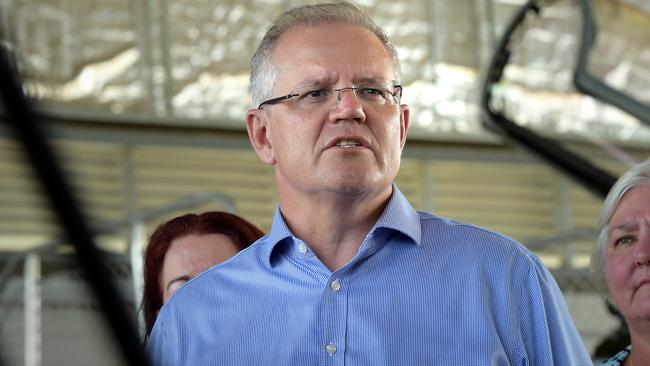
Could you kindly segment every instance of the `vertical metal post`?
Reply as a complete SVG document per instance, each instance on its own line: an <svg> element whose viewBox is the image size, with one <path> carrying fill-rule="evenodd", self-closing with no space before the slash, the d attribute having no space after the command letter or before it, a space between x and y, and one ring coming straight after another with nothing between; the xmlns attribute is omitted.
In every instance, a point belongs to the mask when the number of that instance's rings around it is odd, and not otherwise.
<svg viewBox="0 0 650 366"><path fill-rule="evenodd" d="M137 220L138 200L134 155L134 147L130 145L126 145L124 153L123 174L125 202L125 216L128 220L129 225L129 229L127 241L131 271L136 318L139 335L143 337L145 329L143 316L138 312L143 289L143 260L142 255L144 246L145 234L143 224Z"/></svg>
<svg viewBox="0 0 650 366"><path fill-rule="evenodd" d="M481 48L480 55L479 65L485 65L489 63L491 55L498 42L496 34L496 24L494 4L494 0L485 0L484 4L485 18L481 23L483 25L482 30L482 35L479 46Z"/></svg>
<svg viewBox="0 0 650 366"><path fill-rule="evenodd" d="M480 6L472 6L472 11L467 15L470 15L469 22L473 25L477 25L471 27L471 33L468 32L468 35L471 34L473 39L474 45L467 48L469 52L470 48L474 59L470 67L480 72L483 61L482 52L485 47L483 36L485 24L484 14L486 10ZM485 62L489 62L489 54L486 54L485 58ZM474 93L478 95L478 91Z"/></svg>
<svg viewBox="0 0 650 366"><path fill-rule="evenodd" d="M423 164L423 198L424 210L435 213L436 209L434 183L433 172L435 161L431 161L421 160L421 164Z"/></svg>
<svg viewBox="0 0 650 366"><path fill-rule="evenodd" d="M154 114L154 85L152 73L153 68L152 54L150 36L150 13L148 10L148 5L146 0L131 1L132 6L133 22L136 36L135 41L135 48L139 51L140 59L138 66L139 79L142 84L143 95L147 113Z"/></svg>
<svg viewBox="0 0 650 366"><path fill-rule="evenodd" d="M25 286L24 287L24 306L25 334L24 351L25 349L25 366L40 366L42 361L41 342L42 338L41 329L41 286L40 282L41 276L41 267L40 258L36 253L31 253L26 257L24 269Z"/></svg>
<svg viewBox="0 0 650 366"><path fill-rule="evenodd" d="M171 63L170 46L169 25L167 21L168 3L164 0L147 0L149 16L151 20L149 24L149 42L151 55L151 65L153 70L152 77L153 87L152 98L155 116L160 116L167 117L172 115L172 105L171 100L172 96L171 81Z"/></svg>
<svg viewBox="0 0 650 366"><path fill-rule="evenodd" d="M163 85L164 95L165 117L173 117L175 114L172 101L173 95L173 76L172 72L173 64L171 58L171 49L173 46L171 34L171 23L169 20L169 0L160 0L159 8L160 8L159 20L160 34L160 40L161 64L164 75L164 80Z"/></svg>
<svg viewBox="0 0 650 366"><path fill-rule="evenodd" d="M570 182L563 176L559 176L558 189L559 196L557 219L558 217L558 228L560 233L568 233L572 228L573 224L571 214L571 201ZM563 249L562 252L562 268L567 270L572 269L575 255L575 250L573 242L571 239L562 239L561 244Z"/></svg>
<svg viewBox="0 0 650 366"><path fill-rule="evenodd" d="M143 338L144 339L145 330L144 315L138 312L143 292L143 253L146 236L144 226L141 222L132 224L131 235L129 247L131 270L135 309L137 316L138 331Z"/></svg>
<svg viewBox="0 0 650 366"><path fill-rule="evenodd" d="M430 45L429 47L430 51L430 56L429 61L432 67L437 63L442 61L442 53L440 41L437 36L440 33L436 31L435 26L437 23L436 18L438 11L436 0L427 0L428 18L428 22L429 32L428 30Z"/></svg>

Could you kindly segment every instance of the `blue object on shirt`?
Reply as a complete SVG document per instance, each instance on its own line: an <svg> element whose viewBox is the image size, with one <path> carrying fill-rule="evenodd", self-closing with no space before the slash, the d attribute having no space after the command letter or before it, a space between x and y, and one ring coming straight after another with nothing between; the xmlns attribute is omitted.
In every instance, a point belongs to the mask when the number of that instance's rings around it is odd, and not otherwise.
<svg viewBox="0 0 650 366"><path fill-rule="evenodd" d="M363 242L356 256L345 266L333 273L320 261L306 243L292 235L277 209L270 233L231 259L207 271L184 285L161 310L146 348L155 365L533 365L592 365L556 282L537 257L518 243L497 233L414 210L394 184L393 194L384 212Z"/></svg>

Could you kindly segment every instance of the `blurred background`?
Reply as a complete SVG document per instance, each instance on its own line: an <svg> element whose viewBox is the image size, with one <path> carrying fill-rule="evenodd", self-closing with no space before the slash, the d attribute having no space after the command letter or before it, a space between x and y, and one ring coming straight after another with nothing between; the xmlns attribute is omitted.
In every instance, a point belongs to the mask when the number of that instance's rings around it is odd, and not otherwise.
<svg viewBox="0 0 650 366"><path fill-rule="evenodd" d="M22 77L25 91L36 103L41 118L94 228L101 233L96 239L109 258L112 273L135 313L139 308L142 281L141 256L148 236L160 222L185 212L224 210L238 213L268 231L277 201L271 168L262 164L249 146L243 117L250 106L247 61L273 16L292 6L316 1L262 0L213 1L197 0L0 0L1 45L13 58ZM621 330L620 320L611 314L589 275L589 260L601 198L485 123L479 102L485 70L509 19L525 2L521 0L358 0L359 4L385 29L398 49L402 65L405 103L411 105L411 127L397 183L416 208L504 232L535 251L556 276L589 352L598 360L597 347ZM80 270L18 144L4 123L0 123L0 350L8 365L120 364L119 353ZM519 125L556 142L616 177L634 163L650 156L650 127L626 112L578 92L572 82L583 21L578 1L544 1L540 15L527 17L510 40L511 57L500 82L491 87L494 105ZM588 63L589 72L601 81L648 106L650 102L650 0L592 0L592 8L598 32ZM0 104L0 122L7 121L6 108Z"/></svg>

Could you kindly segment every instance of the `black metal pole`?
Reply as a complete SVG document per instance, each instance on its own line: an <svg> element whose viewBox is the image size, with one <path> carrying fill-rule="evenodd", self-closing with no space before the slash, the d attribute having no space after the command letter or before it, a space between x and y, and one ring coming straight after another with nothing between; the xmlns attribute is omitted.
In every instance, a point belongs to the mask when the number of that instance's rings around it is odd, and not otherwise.
<svg viewBox="0 0 650 366"><path fill-rule="evenodd" d="M615 176L599 168L580 156L565 148L555 141L539 135L531 130L517 124L498 111L493 110L491 103L493 84L498 83L503 76L503 72L510 58L510 51L509 46L510 38L529 12L539 13L541 9L534 0L528 0L513 17L507 26L495 50L492 58L486 71L482 87L481 106L483 113L482 121L489 128L495 129L502 134L517 142L572 178L598 196L604 198L616 180Z"/></svg>
<svg viewBox="0 0 650 366"><path fill-rule="evenodd" d="M126 361L131 365L147 365L148 361L141 346L134 317L128 310L127 305L117 287L110 277L110 271L100 251L96 246L83 214L55 157L53 150L46 140L44 131L37 121L36 115L30 105L17 76L16 70L12 69L9 58L4 47L0 46L0 92L9 118L8 123L19 142L23 145L25 152L39 179L43 190L57 215L60 223L75 249L81 266L87 274L88 280L94 291Z"/></svg>
<svg viewBox="0 0 650 366"><path fill-rule="evenodd" d="M579 49L573 81L577 89L582 92L604 102L612 105L624 111L638 119L645 124L650 125L650 106L644 104L625 93L613 88L592 76L588 71L588 62L591 49L595 41L596 35L596 28L593 18L590 1L588 0L579 0L582 16L582 36L581 45Z"/></svg>

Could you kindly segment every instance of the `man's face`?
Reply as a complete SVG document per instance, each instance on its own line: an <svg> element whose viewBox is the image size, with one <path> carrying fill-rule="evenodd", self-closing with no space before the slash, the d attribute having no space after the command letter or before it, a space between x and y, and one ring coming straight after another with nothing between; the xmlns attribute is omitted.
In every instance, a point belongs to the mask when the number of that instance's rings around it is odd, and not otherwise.
<svg viewBox="0 0 650 366"><path fill-rule="evenodd" d="M408 125L408 107L398 104L371 107L348 90L341 92L339 101L325 108L306 110L298 108L292 99L264 107L270 111L249 111L249 135L253 115L260 119L265 128L267 146L255 149L262 160L275 166L279 192L312 194L325 191L349 194L377 194L388 190L398 171ZM273 62L278 73L272 96L279 96L300 90L336 89L350 87L368 80L395 80L395 71L391 56L374 34L362 28L343 25L326 25L317 27L297 26L292 28L280 38L273 52Z"/></svg>

